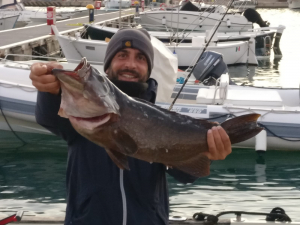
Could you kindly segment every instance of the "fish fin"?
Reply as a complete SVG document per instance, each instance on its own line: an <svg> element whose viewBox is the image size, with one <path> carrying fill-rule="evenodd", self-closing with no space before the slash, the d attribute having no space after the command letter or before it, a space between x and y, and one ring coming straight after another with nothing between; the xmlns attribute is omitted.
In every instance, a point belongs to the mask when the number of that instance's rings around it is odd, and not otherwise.
<svg viewBox="0 0 300 225"><path fill-rule="evenodd" d="M130 170L128 163L128 161L127 156L123 154L116 151L113 151L106 149L106 151L112 160L119 168L124 170L125 169Z"/></svg>
<svg viewBox="0 0 300 225"><path fill-rule="evenodd" d="M260 114L256 114L254 113L252 114L248 114L236 117L232 119L226 121L221 124L221 125L227 133L230 139L232 145L233 144L238 143L244 141L257 135L263 128L258 126L257 124L257 120L260 116Z"/></svg>
<svg viewBox="0 0 300 225"><path fill-rule="evenodd" d="M191 158L188 160L181 162L175 164L170 167L172 167L182 171L191 175L195 177L204 177L209 175L210 173L210 166L211 162L206 155L200 153L195 157Z"/></svg>
<svg viewBox="0 0 300 225"><path fill-rule="evenodd" d="M137 146L136 142L132 139L130 135L129 135L125 132L119 129L112 133L113 139L114 139L116 143L115 143L118 147L121 152L124 152L125 155L132 155L136 153L138 149Z"/></svg>

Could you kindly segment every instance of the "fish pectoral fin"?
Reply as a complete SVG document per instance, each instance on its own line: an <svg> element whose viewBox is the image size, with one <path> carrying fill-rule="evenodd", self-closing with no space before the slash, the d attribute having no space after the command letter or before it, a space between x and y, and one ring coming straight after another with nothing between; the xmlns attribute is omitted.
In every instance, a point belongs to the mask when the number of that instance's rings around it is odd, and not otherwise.
<svg viewBox="0 0 300 225"><path fill-rule="evenodd" d="M113 139L114 139L116 143L115 143L118 147L120 151L124 152L124 154L129 155L129 156L135 154L137 151L138 150L136 142L132 139L130 135L129 135L125 132L121 130L116 130L116 132L113 132Z"/></svg>
<svg viewBox="0 0 300 225"><path fill-rule="evenodd" d="M128 163L128 161L127 156L123 154L116 151L111 150L107 149L106 150L106 151L112 160L119 168L124 170L125 169L130 170Z"/></svg>
<svg viewBox="0 0 300 225"><path fill-rule="evenodd" d="M210 173L210 161L206 155L200 153L196 156L185 161L176 163L177 164L172 164L172 167L182 171L191 175L195 177L201 177L208 176Z"/></svg>

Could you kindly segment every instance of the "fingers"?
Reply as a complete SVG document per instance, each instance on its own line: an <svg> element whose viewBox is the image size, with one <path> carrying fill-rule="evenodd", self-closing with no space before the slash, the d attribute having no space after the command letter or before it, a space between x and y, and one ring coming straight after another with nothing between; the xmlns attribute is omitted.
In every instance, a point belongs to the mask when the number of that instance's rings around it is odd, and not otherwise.
<svg viewBox="0 0 300 225"><path fill-rule="evenodd" d="M39 91L52 93L53 94L58 94L60 90L60 84L56 76L52 75L51 72L53 68L59 68L59 69L63 68L61 65L55 62L51 62L49 63L36 63L32 65L31 69L30 78L32 81L32 85L36 87Z"/></svg>
<svg viewBox="0 0 300 225"><path fill-rule="evenodd" d="M218 128L219 134L222 140L222 143L224 147L224 153L225 157L231 153L232 151L231 141L230 141L229 137L224 129L220 126Z"/></svg>
<svg viewBox="0 0 300 225"><path fill-rule="evenodd" d="M214 127L210 130L208 131L207 136L207 141L209 150L206 154L209 159L212 160L221 160L225 159L227 155L231 153L231 145L230 140L227 134L224 129L220 126L216 127Z"/></svg>
<svg viewBox="0 0 300 225"><path fill-rule="evenodd" d="M34 63L31 67L31 74L38 76L44 75L47 74L51 74L52 69L57 68L57 69L61 69L64 67L58 63L54 62L50 62L48 63Z"/></svg>
<svg viewBox="0 0 300 225"><path fill-rule="evenodd" d="M39 91L44 92L48 92L52 94L58 94L60 91L60 85L59 81L54 82L50 83L42 83L34 81L32 81L33 86L35 86Z"/></svg>

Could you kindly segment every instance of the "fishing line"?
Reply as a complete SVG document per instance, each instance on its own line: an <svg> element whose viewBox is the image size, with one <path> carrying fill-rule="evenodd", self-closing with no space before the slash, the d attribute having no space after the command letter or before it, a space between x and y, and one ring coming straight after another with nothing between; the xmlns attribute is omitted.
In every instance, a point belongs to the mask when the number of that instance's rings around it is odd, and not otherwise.
<svg viewBox="0 0 300 225"><path fill-rule="evenodd" d="M202 53L201 53L193 67L189 73L183 84L180 89L169 108L169 111L171 111L177 99L182 91L188 80L192 74L194 70L196 65L197 65L205 51L211 41L218 29L221 24L221 23L229 10L234 0L231 0L231 1L228 8L227 6L227 9L222 18L219 22L219 23L213 33L210 37L209 41L208 41L203 49Z"/></svg>

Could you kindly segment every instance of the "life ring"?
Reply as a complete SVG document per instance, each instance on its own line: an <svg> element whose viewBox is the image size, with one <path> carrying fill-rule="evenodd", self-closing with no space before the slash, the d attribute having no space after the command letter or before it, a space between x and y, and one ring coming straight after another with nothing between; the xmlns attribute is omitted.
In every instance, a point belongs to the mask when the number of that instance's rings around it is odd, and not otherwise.
<svg viewBox="0 0 300 225"><path fill-rule="evenodd" d="M166 10L166 6L167 7L165 3L161 3L160 6L160 10ZM163 7L164 7L164 8L163 9Z"/></svg>

